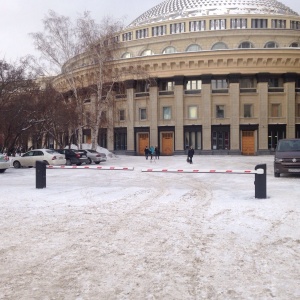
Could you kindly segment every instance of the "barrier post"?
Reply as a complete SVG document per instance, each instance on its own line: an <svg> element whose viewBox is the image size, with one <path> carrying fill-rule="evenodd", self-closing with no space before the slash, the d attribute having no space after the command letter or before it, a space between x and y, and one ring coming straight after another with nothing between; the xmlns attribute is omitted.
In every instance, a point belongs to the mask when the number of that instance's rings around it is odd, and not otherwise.
<svg viewBox="0 0 300 300"><path fill-rule="evenodd" d="M254 181L255 187L255 198L261 199L265 199L267 198L267 194L266 189L267 191L266 182L266 164L260 164L255 166L255 170L259 169L263 169L264 170L263 174L260 174L256 173L255 176L255 183Z"/></svg>
<svg viewBox="0 0 300 300"><path fill-rule="evenodd" d="M46 188L46 163L43 161L36 161L36 188L39 189Z"/></svg>

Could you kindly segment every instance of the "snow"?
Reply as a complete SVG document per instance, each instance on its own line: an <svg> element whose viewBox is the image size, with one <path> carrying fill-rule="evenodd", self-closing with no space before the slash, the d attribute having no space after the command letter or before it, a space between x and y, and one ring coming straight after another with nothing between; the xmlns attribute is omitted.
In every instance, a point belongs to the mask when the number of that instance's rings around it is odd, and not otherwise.
<svg viewBox="0 0 300 300"><path fill-rule="evenodd" d="M141 156L122 156L108 155L108 160L102 166L134 167L133 171L82 169L46 169L46 189L36 189L36 169L10 169L1 175L0 211L2 216L0 223L1 234L0 255L0 299L205 299L300 299L300 254L299 205L300 201L299 176L283 176L277 179L273 175L273 156L194 156L194 165L187 164L185 156L162 157L152 162ZM267 199L255 199L254 174L229 174L142 172L143 168L196 169L221 169L254 170L257 164L267 164Z"/></svg>

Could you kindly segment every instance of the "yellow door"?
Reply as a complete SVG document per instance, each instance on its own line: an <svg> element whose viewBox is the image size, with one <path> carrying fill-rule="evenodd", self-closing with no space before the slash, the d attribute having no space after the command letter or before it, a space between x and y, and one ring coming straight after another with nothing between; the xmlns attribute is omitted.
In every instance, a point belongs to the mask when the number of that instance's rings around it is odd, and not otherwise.
<svg viewBox="0 0 300 300"><path fill-rule="evenodd" d="M242 154L245 155L254 155L255 153L255 146L254 131L243 131L242 134Z"/></svg>
<svg viewBox="0 0 300 300"><path fill-rule="evenodd" d="M170 133L162 133L162 149L161 154L166 155L172 155L173 153L173 134L172 132Z"/></svg>
<svg viewBox="0 0 300 300"><path fill-rule="evenodd" d="M149 148L149 134L147 133L140 133L139 136L139 148L138 152L140 155L144 155L144 150L146 146Z"/></svg>

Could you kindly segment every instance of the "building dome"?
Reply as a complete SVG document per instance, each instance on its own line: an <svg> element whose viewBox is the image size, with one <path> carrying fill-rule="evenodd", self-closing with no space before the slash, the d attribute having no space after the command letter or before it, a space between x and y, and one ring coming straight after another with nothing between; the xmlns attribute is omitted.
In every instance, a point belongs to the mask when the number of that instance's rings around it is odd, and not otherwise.
<svg viewBox="0 0 300 300"><path fill-rule="evenodd" d="M166 0L145 12L133 21L128 27L139 26L152 23L174 19L179 19L198 16L213 15L238 14L263 14L286 15L293 15L298 16L297 13L278 1L274 0Z"/></svg>

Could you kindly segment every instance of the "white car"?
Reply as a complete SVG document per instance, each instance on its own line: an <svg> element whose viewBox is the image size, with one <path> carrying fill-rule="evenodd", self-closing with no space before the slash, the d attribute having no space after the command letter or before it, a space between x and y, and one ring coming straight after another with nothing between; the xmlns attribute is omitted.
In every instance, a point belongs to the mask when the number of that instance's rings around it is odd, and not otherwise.
<svg viewBox="0 0 300 300"><path fill-rule="evenodd" d="M10 168L10 165L9 158L5 155L1 153L0 154L0 173L4 173L6 169Z"/></svg>
<svg viewBox="0 0 300 300"><path fill-rule="evenodd" d="M88 157L90 165L93 161L95 164L99 164L100 162L104 162L108 159L107 158L105 153L101 153L91 149L86 149L82 150L79 150L85 152L87 157Z"/></svg>
<svg viewBox="0 0 300 300"><path fill-rule="evenodd" d="M21 156L13 159L13 163L14 168L27 167L35 167L36 165L36 161L43 161L48 165L65 165L66 163L65 155L49 149L35 149L25 153Z"/></svg>

